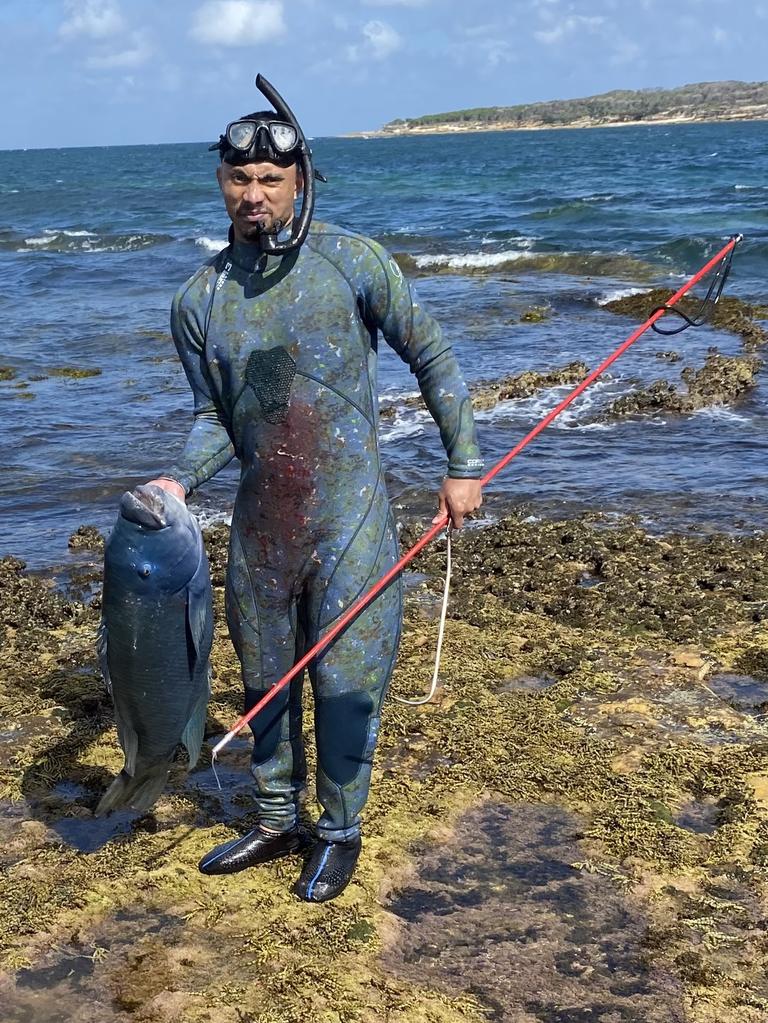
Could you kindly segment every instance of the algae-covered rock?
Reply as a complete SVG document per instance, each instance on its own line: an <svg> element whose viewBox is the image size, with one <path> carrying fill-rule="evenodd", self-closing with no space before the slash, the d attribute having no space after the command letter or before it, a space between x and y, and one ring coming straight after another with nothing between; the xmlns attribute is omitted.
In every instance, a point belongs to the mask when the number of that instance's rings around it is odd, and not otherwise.
<svg viewBox="0 0 768 1023"><path fill-rule="evenodd" d="M567 521L524 522L518 517L456 534L452 595L437 698L419 711L386 702L359 867L349 888L331 906L306 906L290 893L302 864L295 856L243 872L237 879L204 877L196 863L211 847L248 829L255 821L246 739L224 751L218 763L221 790L205 758L193 775L179 774L150 815L93 820L91 811L122 758L92 647L99 614L25 572L15 559L0 560L0 706L4 722L0 740L0 900L0 955L7 970L3 1004L22 1018L34 1011L26 996L44 991L62 1018L105 1020L173 1018L184 991L184 1023L237 1023L238 1014L260 1023L395 1020L399 1023L479 1023L488 1016L492 959L507 947L516 969L500 977L518 999L517 975L538 975L537 1014L575 991L588 1009L588 969L599 971L608 1011L655 1010L662 988L637 993L629 955L602 962L606 944L589 928L578 893L604 900L613 949L631 920L632 944L691 998L703 981L720 1023L754 1023L768 964L760 912L768 836L760 780L768 769L768 742L759 715L728 704L715 690L715 674L763 664L768 631L760 616L768 585L764 539L744 536L652 536L632 522L593 515ZM428 686L438 628L430 601L440 586L445 552L433 547L418 563L430 587L410 596L393 694L412 696ZM217 613L209 730L222 735L243 708L239 667L226 635L222 588L229 529L207 530ZM396 913L425 879L440 936L408 946L408 967L396 966L389 951L404 937ZM470 870L484 876L486 854L500 873L483 888L427 875L432 849L467 851ZM506 911L515 891L523 892L530 915L544 908L541 896L563 894L547 901L547 936L523 933ZM488 854L461 837L491 793L504 826L487 825ZM437 969L447 944L463 963L488 962L470 983L461 969L447 986ZM532 854L515 828L516 808L524 804L542 825ZM544 853L550 817L569 821L568 853ZM712 826L700 831L683 825L693 801L712 807ZM306 732L312 773L311 699L308 692ZM689 1023L711 1023L696 1010Z"/></svg>
<svg viewBox="0 0 768 1023"><path fill-rule="evenodd" d="M498 522L493 529L464 531L455 538L454 597L453 605L466 620L482 624L493 619L499 605L510 611L534 613L577 628L608 627L618 633L660 635L678 644L719 631L725 625L760 621L759 609L768 598L768 558L764 537L673 535L655 538L625 518L609 529L599 518L584 517L564 523L554 521L532 522L515 515ZM439 577L444 568L441 546L432 546L421 557L420 565ZM407 529L402 539L408 545L413 535ZM489 595L496 599L489 607Z"/></svg>
<svg viewBox="0 0 768 1023"><path fill-rule="evenodd" d="M713 327L736 334L742 339L743 355L723 356L713 347L708 353L704 365L697 369L685 367L680 377L686 389L671 381L662 379L617 399L604 414L608 417L660 412L687 414L706 407L731 405L743 398L754 385L764 362L753 353L768 341L768 333L759 321L768 318L768 307L748 303L734 297L723 296L718 303L708 310L707 320ZM645 321L654 310L666 304L674 293L665 289L656 289L624 297L607 303L602 308L614 313L629 316L638 321ZM696 317L701 311L700 299L685 296L674 306L690 317ZM669 313L658 322L666 329L679 323L673 312ZM671 362L680 361L677 352L660 352L656 356Z"/></svg>
<svg viewBox="0 0 768 1023"><path fill-rule="evenodd" d="M473 406L476 410L486 410L495 407L499 402L516 399L526 398L540 391L558 386L576 384L586 376L588 369L584 363L574 362L554 370L541 372L529 371L495 381L480 382L470 386Z"/></svg>
<svg viewBox="0 0 768 1023"><path fill-rule="evenodd" d="M99 376L103 371L99 368L92 368L66 366L62 367L55 367L48 370L48 375L54 377L60 377L72 379L82 379Z"/></svg>
<svg viewBox="0 0 768 1023"><path fill-rule="evenodd" d="M473 382L469 386L474 409L478 411L491 409L503 401L526 398L546 389L563 385L574 385L582 380L588 372L588 367L582 362L573 362L565 366L550 370L541 371L531 370L493 380ZM423 398L419 395L412 395L400 400L397 404L382 401L379 411L380 417L385 420L394 418L399 410L423 407Z"/></svg>
<svg viewBox="0 0 768 1023"><path fill-rule="evenodd" d="M745 302L739 298L723 295L715 306L709 310L708 321L712 326L739 335L748 349L758 347L768 342L768 333L758 321L768 319L768 306ZM630 317L640 322L650 317L653 311L669 302L675 293L667 289L654 289L624 297L606 303L601 307L613 313ZM674 306L691 318L700 312L701 300L686 294ZM672 313L660 319L659 326L665 329L681 326L682 321Z"/></svg>
<svg viewBox="0 0 768 1023"><path fill-rule="evenodd" d="M679 414L689 414L705 407L734 405L755 387L757 376L763 364L761 359L753 355L730 357L713 350L708 353L704 366L697 370L690 367L684 369L681 376L687 387L687 391L682 391L674 384L666 380L657 380L647 387L623 395L611 404L606 415L611 417L664 411Z"/></svg>
<svg viewBox="0 0 768 1023"><path fill-rule="evenodd" d="M539 323L548 319L551 314L551 309L547 306L533 306L524 311L521 316L521 323Z"/></svg>
<svg viewBox="0 0 768 1023"><path fill-rule="evenodd" d="M73 550L83 550L102 551L104 548L104 538L98 528L92 525L81 525L77 529L68 539L68 547Z"/></svg>
<svg viewBox="0 0 768 1023"><path fill-rule="evenodd" d="M601 276L623 278L635 281L651 281L659 272L648 263L626 254L584 251L555 253L515 252L506 259L504 254L483 253L476 256L464 254L427 254L415 256L408 253L395 253L394 257L404 274L416 277L449 274L475 276L483 276L533 271L589 277Z"/></svg>

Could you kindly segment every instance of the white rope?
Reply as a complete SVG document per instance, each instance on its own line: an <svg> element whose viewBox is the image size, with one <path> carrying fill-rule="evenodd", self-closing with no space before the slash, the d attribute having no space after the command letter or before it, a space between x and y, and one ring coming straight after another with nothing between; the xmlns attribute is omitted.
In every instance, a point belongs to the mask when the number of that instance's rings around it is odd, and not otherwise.
<svg viewBox="0 0 768 1023"><path fill-rule="evenodd" d="M418 699L409 699L393 696L394 701L411 706L420 706L431 702L437 689L439 671L448 607L452 569L452 552L451 547L452 539L451 535L452 531L450 523L446 531L446 570L436 652L435 662L432 680L428 695Z"/></svg>

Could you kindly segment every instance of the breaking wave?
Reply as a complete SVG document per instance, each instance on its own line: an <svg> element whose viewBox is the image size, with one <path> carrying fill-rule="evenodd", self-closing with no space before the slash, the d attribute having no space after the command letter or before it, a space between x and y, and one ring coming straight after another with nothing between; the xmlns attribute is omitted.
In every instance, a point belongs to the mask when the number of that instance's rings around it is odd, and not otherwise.
<svg viewBox="0 0 768 1023"><path fill-rule="evenodd" d="M206 236L202 236L194 239L195 246L202 248L206 251L212 253L217 253L226 247L228 243L226 240L214 239Z"/></svg>
<svg viewBox="0 0 768 1023"><path fill-rule="evenodd" d="M574 252L536 252L528 250L507 250L496 252L430 253L415 255L407 253L395 253L395 258L403 271L412 276L425 276L447 273L473 275L528 271L583 276L600 276L626 278L636 281L650 281L658 277L659 269L626 253Z"/></svg>
<svg viewBox="0 0 768 1023"><path fill-rule="evenodd" d="M86 230L54 229L45 229L41 234L29 237L12 239L6 238L0 239L0 249L10 249L21 252L85 253L130 252L168 243L174 240L172 236L163 234L140 233L124 234L101 234Z"/></svg>
<svg viewBox="0 0 768 1023"><path fill-rule="evenodd" d="M645 289L634 287L628 287L624 288L617 288L609 290L600 296L597 300L598 306L604 306L611 303L637 294L641 294Z"/></svg>

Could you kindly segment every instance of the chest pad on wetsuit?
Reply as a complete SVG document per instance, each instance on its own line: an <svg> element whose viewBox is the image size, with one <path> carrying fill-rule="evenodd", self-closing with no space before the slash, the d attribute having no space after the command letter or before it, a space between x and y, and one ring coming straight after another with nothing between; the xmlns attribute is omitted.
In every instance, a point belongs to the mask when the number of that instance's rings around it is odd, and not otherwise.
<svg viewBox="0 0 768 1023"><path fill-rule="evenodd" d="M264 351L254 351L249 356L245 373L246 382L251 387L260 403L264 419L271 424L284 423L287 417L291 387L295 375L296 363L284 347L277 346Z"/></svg>

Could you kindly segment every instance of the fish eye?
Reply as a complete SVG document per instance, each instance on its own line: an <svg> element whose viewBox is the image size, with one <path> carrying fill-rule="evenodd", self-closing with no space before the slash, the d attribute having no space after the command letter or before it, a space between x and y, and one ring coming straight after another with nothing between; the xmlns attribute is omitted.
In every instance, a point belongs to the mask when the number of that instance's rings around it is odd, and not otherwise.
<svg viewBox="0 0 768 1023"><path fill-rule="evenodd" d="M138 568L138 574L143 578L148 578L151 573L151 567L148 563L143 565Z"/></svg>

